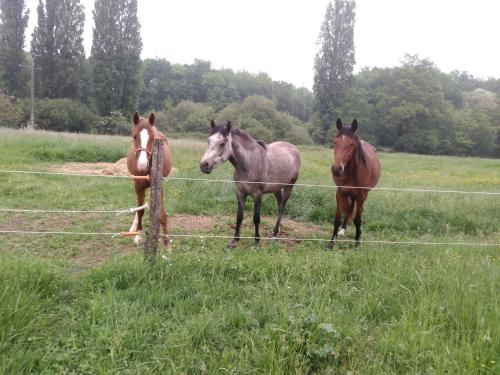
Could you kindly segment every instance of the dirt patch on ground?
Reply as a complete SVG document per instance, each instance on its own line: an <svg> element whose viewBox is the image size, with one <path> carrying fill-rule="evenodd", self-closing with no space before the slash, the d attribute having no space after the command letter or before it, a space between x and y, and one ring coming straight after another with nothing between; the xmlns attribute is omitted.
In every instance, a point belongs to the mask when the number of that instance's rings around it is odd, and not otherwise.
<svg viewBox="0 0 500 375"><path fill-rule="evenodd" d="M172 232L185 233L190 233L198 231L209 231L216 228L219 229L226 227L231 230L235 229L235 217L226 215L224 216L207 216L179 214L169 216L168 221L168 225ZM309 223L299 222L284 218L282 222L282 226L280 234L282 236L299 238L304 238L314 233L328 234L321 226ZM276 217L261 217L261 226L266 233L262 233L262 236L272 235L266 231L271 231L274 227L276 221ZM245 218L241 228L251 230L255 227L250 216ZM232 235L232 230L227 234Z"/></svg>
<svg viewBox="0 0 500 375"><path fill-rule="evenodd" d="M96 246L88 244L82 244L80 247L81 250L79 254L70 259L82 268L92 268L112 259L117 256L135 253L143 250L143 247L139 247L133 244L116 244L105 246Z"/></svg>
<svg viewBox="0 0 500 375"><path fill-rule="evenodd" d="M127 167L127 162L126 158L123 158L114 163L104 162L93 163L75 162L64 163L64 164L54 166L49 169L53 172L67 173L80 174L86 174L116 176L130 176ZM172 168L172 171L170 175L174 174L177 170L176 168Z"/></svg>
<svg viewBox="0 0 500 375"><path fill-rule="evenodd" d="M62 258L74 262L76 269L88 269L111 260L116 256L143 251L143 242L138 246L134 244L132 238L114 238L103 236L81 236L69 235L61 238L60 234L55 242L51 235L39 235L35 234L27 237L8 237L9 249L27 251L43 258ZM51 213L50 215L42 213L28 214L15 212L4 215L0 221L0 230L7 231L13 230L17 231L64 232L97 232L116 233L128 230L133 219L132 215L116 217L114 215L103 218L101 214L95 213L81 213L75 214ZM170 234L201 235L207 237L214 235L232 236L235 228L235 217L227 215L209 216L182 214L168 216L168 225ZM328 236L328 231L318 225L294 221L285 217L282 224L282 229L279 235L281 243L290 250L294 249L301 239L323 237ZM274 228L276 216L262 217L261 224L261 237L270 237ZM254 228L251 215L246 215L242 225L242 237L253 236ZM183 238L174 238L176 243ZM87 223L98 223L88 227ZM245 243L253 240L245 239ZM143 240L147 237L144 232Z"/></svg>
<svg viewBox="0 0 500 375"><path fill-rule="evenodd" d="M50 168L52 172L71 173L83 174L106 175L122 175L127 176L128 172L126 164L126 159L124 158L114 163L103 162L95 163L71 162L58 165L54 166Z"/></svg>
<svg viewBox="0 0 500 375"><path fill-rule="evenodd" d="M188 231L198 230L202 230L204 231L212 229L216 226L220 218L209 216L192 215L176 214L168 217L168 225L172 230L180 233L181 231L184 233Z"/></svg>

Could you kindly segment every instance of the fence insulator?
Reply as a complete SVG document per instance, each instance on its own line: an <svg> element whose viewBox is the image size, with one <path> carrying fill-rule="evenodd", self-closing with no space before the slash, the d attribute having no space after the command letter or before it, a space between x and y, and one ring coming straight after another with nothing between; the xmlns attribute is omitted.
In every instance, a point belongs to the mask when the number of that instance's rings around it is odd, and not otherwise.
<svg viewBox="0 0 500 375"><path fill-rule="evenodd" d="M143 176L136 176L132 175L130 176L132 180L145 180L149 181L150 180L150 176L149 175Z"/></svg>
<svg viewBox="0 0 500 375"><path fill-rule="evenodd" d="M136 231L134 232L123 232L119 233L120 236L127 237L131 237L135 236L140 235L141 231Z"/></svg>

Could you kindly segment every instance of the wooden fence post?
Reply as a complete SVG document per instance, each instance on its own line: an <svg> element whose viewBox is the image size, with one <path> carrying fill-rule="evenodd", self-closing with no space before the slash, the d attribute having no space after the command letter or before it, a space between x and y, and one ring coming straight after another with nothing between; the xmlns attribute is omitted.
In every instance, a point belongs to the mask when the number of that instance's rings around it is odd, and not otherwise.
<svg viewBox="0 0 500 375"><path fill-rule="evenodd" d="M156 255L159 239L161 212L161 205L163 190L163 139L156 139L153 141L152 158L152 163L150 173L150 192L151 196L150 215L150 220L149 229L145 245L144 255L146 260L153 264L156 259Z"/></svg>

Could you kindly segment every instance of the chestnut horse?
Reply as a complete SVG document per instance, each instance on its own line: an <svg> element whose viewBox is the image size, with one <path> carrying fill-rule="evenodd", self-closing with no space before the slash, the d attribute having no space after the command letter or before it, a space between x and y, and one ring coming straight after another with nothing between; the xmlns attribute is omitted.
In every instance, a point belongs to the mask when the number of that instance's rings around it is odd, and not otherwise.
<svg viewBox="0 0 500 375"><path fill-rule="evenodd" d="M172 167L170 152L167 138L154 127L155 120L155 116L152 112L148 119L139 116L137 111L133 116L133 124L132 132L133 142L129 149L127 157L127 165L129 173L136 176L144 176L150 174L153 139L163 139L163 176L166 177L170 174ZM145 190L151 186L149 180L134 180L138 208L144 204L145 196ZM170 241L168 236L167 227L167 219L165 209L163 205L163 194L161 200L161 218L160 222L162 226L164 235L164 243L167 247ZM145 209L135 212L135 217L129 232L142 231L142 217ZM140 233L134 237L134 243L138 244L142 238Z"/></svg>
<svg viewBox="0 0 500 375"><path fill-rule="evenodd" d="M336 212L334 223L333 235L326 249L331 251L338 235L344 235L348 223L355 209L354 223L356 228L355 240L356 244L355 246L358 251L360 246L361 226L361 217L363 210L363 206L369 192L378 182L380 174L381 168L376 149L370 144L360 139L356 132L359 123L354 119L350 128L343 127L342 122L339 118L336 123L338 131L333 141L334 145L334 162L331 168L332 176L335 183L338 186L336 190ZM342 214L344 217L341 230L340 230Z"/></svg>

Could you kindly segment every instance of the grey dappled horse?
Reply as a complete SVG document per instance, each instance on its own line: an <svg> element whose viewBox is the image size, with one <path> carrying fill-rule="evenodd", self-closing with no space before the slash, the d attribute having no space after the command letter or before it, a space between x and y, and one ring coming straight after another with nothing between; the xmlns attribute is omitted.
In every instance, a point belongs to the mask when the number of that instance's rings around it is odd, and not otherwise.
<svg viewBox="0 0 500 375"><path fill-rule="evenodd" d="M200 163L200 170L208 174L228 159L234 167L234 178L237 190L236 192L238 203L237 222L234 237L228 246L234 248L239 240L245 202L248 195L253 196L254 204L255 244L259 245L260 238L259 229L262 194L274 193L279 207L278 217L273 233L273 238L278 235L287 200L289 199L293 187L299 175L300 163L300 156L295 146L286 142L275 142L268 144L256 140L243 130L232 127L229 121L225 124L216 124L212 119L207 149Z"/></svg>

